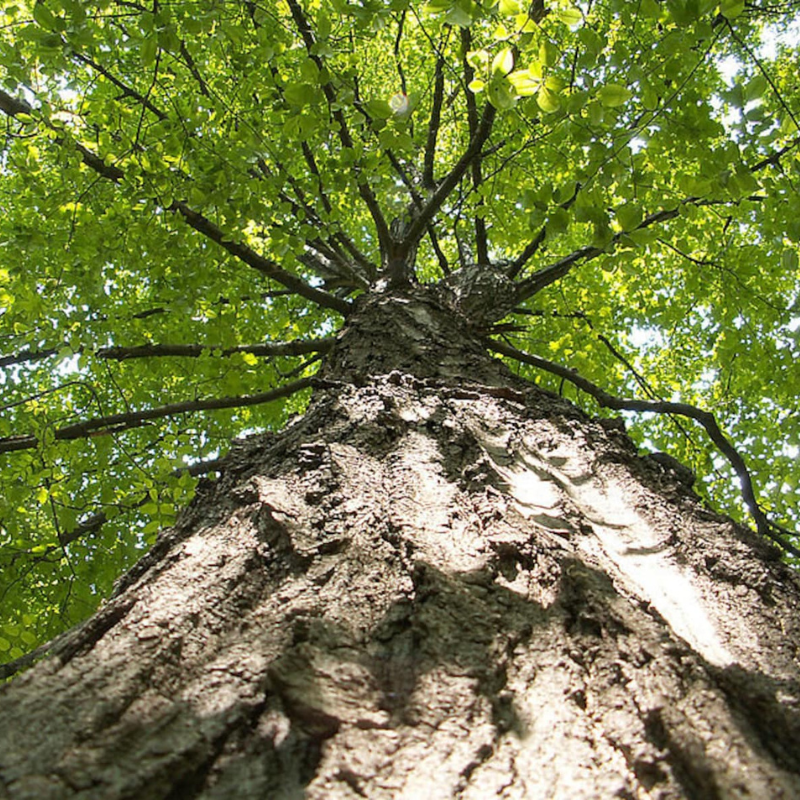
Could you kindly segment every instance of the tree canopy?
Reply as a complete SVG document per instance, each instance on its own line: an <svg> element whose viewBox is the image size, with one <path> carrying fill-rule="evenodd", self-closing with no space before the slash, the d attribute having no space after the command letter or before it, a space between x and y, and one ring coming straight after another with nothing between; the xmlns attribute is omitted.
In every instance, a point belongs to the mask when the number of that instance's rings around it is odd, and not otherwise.
<svg viewBox="0 0 800 800"><path fill-rule="evenodd" d="M0 18L0 106L6 121L0 165L0 503L0 657L13 659L91 612L119 575L191 497L198 477L214 471L233 437L278 428L305 406L321 359L361 294L418 283L486 281L489 308L464 307L491 346L522 374L592 410L622 411L645 448L667 451L697 472L697 490L733 516L748 518L792 552L798 500L798 277L800 142L796 3L731 0L545 0L283 0L275 2L183 0L21 0L6 5Z"/></svg>

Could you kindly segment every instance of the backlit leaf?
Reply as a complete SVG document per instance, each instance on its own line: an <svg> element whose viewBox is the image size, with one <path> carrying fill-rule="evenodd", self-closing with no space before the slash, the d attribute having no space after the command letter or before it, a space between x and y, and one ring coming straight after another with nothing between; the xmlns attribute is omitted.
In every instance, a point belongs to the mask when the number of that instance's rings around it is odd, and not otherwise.
<svg viewBox="0 0 800 800"><path fill-rule="evenodd" d="M631 91L625 87L619 84L610 83L602 86L598 94L600 101L603 106L612 108L621 106L628 102L632 95Z"/></svg>

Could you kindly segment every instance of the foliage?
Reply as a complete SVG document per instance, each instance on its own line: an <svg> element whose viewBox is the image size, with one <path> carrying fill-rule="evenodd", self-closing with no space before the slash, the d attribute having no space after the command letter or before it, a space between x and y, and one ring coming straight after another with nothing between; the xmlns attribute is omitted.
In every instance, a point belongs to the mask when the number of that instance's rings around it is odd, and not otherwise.
<svg viewBox="0 0 800 800"><path fill-rule="evenodd" d="M798 428L798 241L798 54L780 35L796 23L792 7L746 0L547 1L495 0L283 0L279 2L18 0L5 6L0 23L0 105L7 119L0 169L0 345L2 369L0 559L0 656L13 658L88 614L192 493L198 475L211 471L233 436L278 427L304 406L308 381L357 293L411 278L431 283L469 263L494 266L515 282L511 313L492 321L492 335L571 368L613 394L688 403L712 411L751 469L763 509L781 525L796 525ZM668 450L697 470L704 493L736 516L744 512L732 469L692 421L648 414L634 422L634 434L650 447ZM523 373L596 412L593 399L557 376L517 363Z"/></svg>

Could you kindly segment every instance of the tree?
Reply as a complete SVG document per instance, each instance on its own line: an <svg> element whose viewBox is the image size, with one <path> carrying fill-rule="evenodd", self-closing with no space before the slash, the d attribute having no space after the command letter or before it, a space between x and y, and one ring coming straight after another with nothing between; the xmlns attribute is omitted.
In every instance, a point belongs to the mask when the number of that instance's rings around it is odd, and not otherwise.
<svg viewBox="0 0 800 800"><path fill-rule="evenodd" d="M0 693L0 786L8 797L463 796L791 797L799 791L798 582L787 564L800 555L794 534L797 472L797 222L792 213L798 146L797 52L780 44L792 8L741 2L477 3L469 0L178 4L49 0L10 6L4 12L0 106L8 119L2 182L3 300L2 540L5 677L48 650L51 655ZM643 447L670 451L640 455L618 419L591 419L571 403L650 415L631 430ZM739 522L707 509L722 504Z"/></svg>

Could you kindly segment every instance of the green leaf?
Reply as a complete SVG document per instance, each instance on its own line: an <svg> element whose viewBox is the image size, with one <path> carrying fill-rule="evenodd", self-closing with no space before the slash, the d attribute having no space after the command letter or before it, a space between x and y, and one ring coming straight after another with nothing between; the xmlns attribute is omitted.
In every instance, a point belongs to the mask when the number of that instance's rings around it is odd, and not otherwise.
<svg viewBox="0 0 800 800"><path fill-rule="evenodd" d="M491 68L493 74L500 76L506 76L513 70L514 64L514 57L511 48L504 48L494 56Z"/></svg>
<svg viewBox="0 0 800 800"><path fill-rule="evenodd" d="M570 217L569 212L561 208L554 208L548 216L547 225L547 230L549 234L555 234L562 233L567 230Z"/></svg>
<svg viewBox="0 0 800 800"><path fill-rule="evenodd" d="M490 56L489 52L485 50L476 50L467 52L467 63L477 71L483 71L488 67Z"/></svg>
<svg viewBox="0 0 800 800"><path fill-rule="evenodd" d="M553 113L559 110L560 106L559 95L546 87L542 87L536 95L536 100L539 107L546 113Z"/></svg>
<svg viewBox="0 0 800 800"><path fill-rule="evenodd" d="M516 104L516 99L511 90L510 84L504 78L495 78L487 84L487 93L489 100L493 106L499 110L508 110Z"/></svg>
<svg viewBox="0 0 800 800"><path fill-rule="evenodd" d="M519 70L511 73L508 77L508 80L513 87L517 95L522 96L529 96L535 94L542 85L541 79L532 78L529 70Z"/></svg>
<svg viewBox="0 0 800 800"><path fill-rule="evenodd" d="M577 8L571 7L566 9L560 8L555 10L555 15L558 20L564 24L571 27L580 24L583 19L583 13Z"/></svg>
<svg viewBox="0 0 800 800"><path fill-rule="evenodd" d="M430 0L425 4L424 9L427 13L434 14L444 13L450 9L453 5L453 0Z"/></svg>
<svg viewBox="0 0 800 800"><path fill-rule="evenodd" d="M696 20L698 15L698 8L696 0L667 0L667 6L670 14L677 25L681 27L688 26Z"/></svg>
<svg viewBox="0 0 800 800"><path fill-rule="evenodd" d="M37 24L48 31L58 31L56 18L50 9L40 0L38 0L33 7L33 17Z"/></svg>
<svg viewBox="0 0 800 800"><path fill-rule="evenodd" d="M798 252L794 249L784 249L781 258L781 265L784 271L791 273L796 272L800 264L800 260L798 256Z"/></svg>
<svg viewBox="0 0 800 800"><path fill-rule="evenodd" d="M625 231L629 231L635 229L642 221L644 217L643 209L638 204L632 203L628 203L615 209L615 215L621 227Z"/></svg>
<svg viewBox="0 0 800 800"><path fill-rule="evenodd" d="M763 74L759 74L750 80L744 88L744 98L747 103L761 97L767 89L769 85L767 80Z"/></svg>
<svg viewBox="0 0 800 800"><path fill-rule="evenodd" d="M639 12L643 17L655 20L659 20L663 14L662 8L656 0L641 0L639 7Z"/></svg>
<svg viewBox="0 0 800 800"><path fill-rule="evenodd" d="M539 60L545 67L551 67L557 64L561 56L561 52L557 46L549 40L544 40L540 46L539 53Z"/></svg>
<svg viewBox="0 0 800 800"><path fill-rule="evenodd" d="M144 40L141 49L141 59L142 63L145 68L150 67L155 62L158 48L157 38L149 37Z"/></svg>
<svg viewBox="0 0 800 800"><path fill-rule="evenodd" d="M287 101L293 106L302 107L312 103L316 100L317 94L317 88L310 83L304 82L288 84L284 89L284 95Z"/></svg>
<svg viewBox="0 0 800 800"><path fill-rule="evenodd" d="M387 101L380 99L371 99L366 104L366 108L372 118L382 119L384 120L392 117L395 112Z"/></svg>
<svg viewBox="0 0 800 800"><path fill-rule="evenodd" d="M723 0L720 4L720 13L729 20L737 19L745 10L745 0Z"/></svg>
<svg viewBox="0 0 800 800"><path fill-rule="evenodd" d="M474 3L463 0L459 0L445 15L445 19L448 24L460 27L471 27L476 11Z"/></svg>
<svg viewBox="0 0 800 800"><path fill-rule="evenodd" d="M610 108L614 108L624 105L632 97L632 92L622 85L609 83L602 86L598 93L599 99L603 106Z"/></svg>

